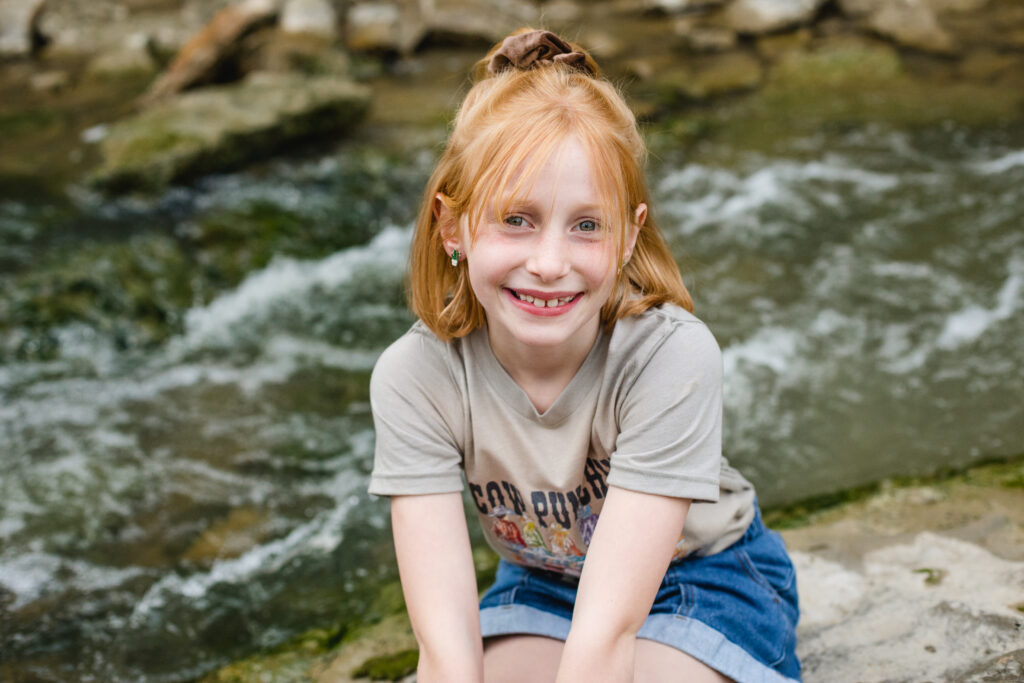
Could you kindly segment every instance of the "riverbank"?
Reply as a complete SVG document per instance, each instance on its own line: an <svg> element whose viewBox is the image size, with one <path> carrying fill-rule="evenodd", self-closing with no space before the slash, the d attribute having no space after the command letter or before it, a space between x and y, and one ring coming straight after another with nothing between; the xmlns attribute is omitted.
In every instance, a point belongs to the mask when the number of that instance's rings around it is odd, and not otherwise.
<svg viewBox="0 0 1024 683"><path fill-rule="evenodd" d="M1024 670L1024 456L1009 461L976 466L965 471L929 479L890 480L765 512L766 521L783 534L797 567L802 612L799 650L807 683L924 681L995 682L1019 681ZM415 665L415 641L391 584L381 592L391 600L396 612L346 634L316 630L272 651L232 664L202 679L202 683L242 683L300 681L344 682L409 679ZM481 584L486 585L494 560L488 550L476 550Z"/></svg>

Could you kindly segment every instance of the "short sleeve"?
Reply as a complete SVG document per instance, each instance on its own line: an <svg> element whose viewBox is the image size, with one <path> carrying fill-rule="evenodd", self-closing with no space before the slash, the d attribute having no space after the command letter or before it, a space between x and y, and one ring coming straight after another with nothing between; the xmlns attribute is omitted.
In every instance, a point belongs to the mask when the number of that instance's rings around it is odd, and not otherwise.
<svg viewBox="0 0 1024 683"><path fill-rule="evenodd" d="M369 493L382 496L457 492L462 490L462 454L459 446L462 420L462 398L446 361L444 343L414 329L385 350L375 365L370 381L370 397L376 436L374 463L369 486Z"/></svg>
<svg viewBox="0 0 1024 683"><path fill-rule="evenodd" d="M632 385L627 387L619 408L619 434L611 461L607 484L642 492L712 502L718 501L721 463L722 403L722 363L720 350L713 336L703 323L695 321L677 324L639 371Z"/></svg>

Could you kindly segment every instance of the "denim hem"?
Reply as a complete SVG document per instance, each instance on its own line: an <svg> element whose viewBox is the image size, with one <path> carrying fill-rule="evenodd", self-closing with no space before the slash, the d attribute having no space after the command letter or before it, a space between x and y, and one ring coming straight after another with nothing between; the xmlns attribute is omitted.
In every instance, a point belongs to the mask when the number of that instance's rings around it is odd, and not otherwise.
<svg viewBox="0 0 1024 683"><path fill-rule="evenodd" d="M665 644L684 652L740 683L797 683L799 679L792 679L784 676L756 659L743 649L726 638L723 634L698 620L677 615L656 614L648 616L636 636Z"/></svg>
<svg viewBox="0 0 1024 683"><path fill-rule="evenodd" d="M571 621L540 609L520 604L510 604L480 609L482 637L517 634L541 635L564 641L568 637Z"/></svg>

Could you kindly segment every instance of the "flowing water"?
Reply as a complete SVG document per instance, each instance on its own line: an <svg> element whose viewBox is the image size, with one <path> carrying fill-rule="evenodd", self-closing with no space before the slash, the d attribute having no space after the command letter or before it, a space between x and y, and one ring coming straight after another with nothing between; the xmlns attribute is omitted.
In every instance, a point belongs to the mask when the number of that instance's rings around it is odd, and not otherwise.
<svg viewBox="0 0 1024 683"><path fill-rule="evenodd" d="M0 678L14 680L179 681L303 630L372 612L375 587L395 578L384 504L364 493L374 441L367 397L367 380L377 354L412 322L403 305L403 273L417 191L380 213L372 240L316 259L278 256L239 284L188 310L178 333L158 347L129 348L82 324L52 330L62 351L55 360L8 362L0 370ZM757 484L763 504L780 503L893 475L920 474L1024 450L1021 402L1024 354L1024 127L974 130L943 126L907 133L871 126L781 142L768 153L698 147L685 159L664 152L651 172L655 207L704 317L723 346L726 370L726 453ZM78 192L71 201L0 203L0 264L23 268L64 239L116 239L131 226L176 229L211 207L267 202L310 222L351 209L332 191L338 160L330 154L320 160L276 164L269 169L215 179L192 191L175 191L151 203L98 201ZM423 182L429 165L421 160L405 171Z"/></svg>

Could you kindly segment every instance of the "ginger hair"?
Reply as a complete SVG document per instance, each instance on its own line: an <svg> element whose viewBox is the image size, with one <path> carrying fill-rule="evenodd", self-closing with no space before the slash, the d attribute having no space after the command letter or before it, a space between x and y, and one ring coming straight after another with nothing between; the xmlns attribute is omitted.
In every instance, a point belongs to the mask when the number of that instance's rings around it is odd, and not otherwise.
<svg viewBox="0 0 1024 683"><path fill-rule="evenodd" d="M647 151L634 116L616 87L602 77L592 56L575 43L571 48L584 53L591 74L559 64L548 64L526 70L508 69L492 75L486 68L491 56L501 46L500 42L476 65L474 83L458 109L447 145L426 187L415 228L410 259L410 308L441 339L448 340L468 334L486 323L484 311L472 290L464 262L453 268L442 242L455 225L441 226L432 211L436 194L441 193L454 218L468 221L471 237L484 214L503 215L519 192L527 188L545 160L568 138L576 135L587 151L596 176L603 219L617 243L615 263L620 262L637 206L650 203L644 175ZM616 275L616 286L601 310L601 322L609 331L619 319L670 302L692 312L693 304L674 259L649 209L644 224L640 226L631 259ZM533 29L520 29L514 35Z"/></svg>

